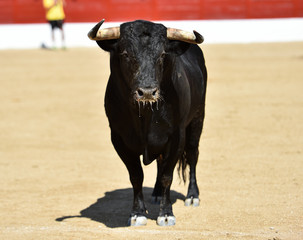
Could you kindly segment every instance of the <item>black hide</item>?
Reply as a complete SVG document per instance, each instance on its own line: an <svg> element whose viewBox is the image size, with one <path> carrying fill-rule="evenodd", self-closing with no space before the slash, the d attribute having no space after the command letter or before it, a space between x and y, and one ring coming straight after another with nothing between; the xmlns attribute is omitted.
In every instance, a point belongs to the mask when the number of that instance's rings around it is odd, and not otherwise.
<svg viewBox="0 0 303 240"><path fill-rule="evenodd" d="M190 166L189 184L187 198L198 198L199 192L196 182L196 175L195 170L198 157L198 146L203 126L207 75L203 53L197 45L178 41L167 40L165 26L145 21L135 21L122 24L120 28L120 38L115 40L96 41L102 49L110 52L110 64L111 72L108 83L105 98L105 109L110 125L112 142L118 154L127 167L134 190L134 200L131 216L145 215L146 211L142 194L143 172L140 159L141 154L145 165L157 159L158 173L153 194L155 198L161 197L159 216L173 216L169 192L172 181L174 168L179 160L181 168L185 172L186 165Z"/></svg>

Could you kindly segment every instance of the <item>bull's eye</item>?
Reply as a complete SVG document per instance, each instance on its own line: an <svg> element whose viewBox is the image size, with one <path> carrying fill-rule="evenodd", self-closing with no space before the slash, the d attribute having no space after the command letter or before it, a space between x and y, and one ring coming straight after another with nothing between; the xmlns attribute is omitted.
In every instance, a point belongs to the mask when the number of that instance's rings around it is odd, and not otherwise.
<svg viewBox="0 0 303 240"><path fill-rule="evenodd" d="M165 57L167 53L164 51L163 51L160 56L158 60L161 64L162 64Z"/></svg>
<svg viewBox="0 0 303 240"><path fill-rule="evenodd" d="M129 58L129 56L126 50L124 50L120 55L125 58Z"/></svg>
<svg viewBox="0 0 303 240"><path fill-rule="evenodd" d="M160 56L160 58L164 59L167 53L164 51L163 51Z"/></svg>

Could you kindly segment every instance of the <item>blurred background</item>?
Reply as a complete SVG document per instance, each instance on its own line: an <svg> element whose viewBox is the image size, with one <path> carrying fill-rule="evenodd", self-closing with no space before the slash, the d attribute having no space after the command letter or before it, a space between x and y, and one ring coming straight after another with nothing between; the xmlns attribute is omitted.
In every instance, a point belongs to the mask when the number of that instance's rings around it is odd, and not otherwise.
<svg viewBox="0 0 303 240"><path fill-rule="evenodd" d="M66 0L64 29L66 37L66 49L46 50L40 49L42 45L51 46L51 27L46 20L42 0L0 0L0 183L0 239L18 240L37 239L105 239L109 240L124 239L143 239L154 240L163 239L254 240L303 239L303 147L303 67L303 0ZM116 154L110 141L110 132L103 105L104 94L110 70L108 53L100 50L95 42L88 39L87 32L104 17L105 21L102 27L118 26L121 22L142 19L160 22L167 26L191 31L196 30L204 36L206 42L200 45L204 52L209 76L206 105L206 117L200 147L200 157L197 173L201 197L201 207L187 209L179 198L173 206L178 220L177 226L161 231L155 222L157 211L153 211L148 224L143 230L121 228L126 224L131 204L131 190L127 170ZM147 203L156 177L156 165L152 164L144 168ZM172 188L177 194L186 194L186 187L176 175ZM56 28L56 40L60 41L60 32Z"/></svg>
<svg viewBox="0 0 303 240"><path fill-rule="evenodd" d="M303 0L173 0L66 0L65 13L66 13L65 28L67 39L67 46L91 46L91 42L87 41L86 34L93 24L105 18L105 27L110 26L113 21L115 26L121 22L139 19L143 19L167 23L171 27L185 28L187 30L198 30L205 36L206 42L249 42L294 41L303 39ZM0 48L34 48L45 42L49 41L49 26L46 26L45 13L41 0L0 0ZM22 37L23 41L15 41Z"/></svg>
<svg viewBox="0 0 303 240"><path fill-rule="evenodd" d="M303 17L303 1L299 0L66 0L66 22L96 22L103 18L107 19L107 21L127 21L136 19L159 20L187 20L210 19L240 19L263 18L278 18ZM45 23L44 10L42 4L42 0L0 0L0 23Z"/></svg>

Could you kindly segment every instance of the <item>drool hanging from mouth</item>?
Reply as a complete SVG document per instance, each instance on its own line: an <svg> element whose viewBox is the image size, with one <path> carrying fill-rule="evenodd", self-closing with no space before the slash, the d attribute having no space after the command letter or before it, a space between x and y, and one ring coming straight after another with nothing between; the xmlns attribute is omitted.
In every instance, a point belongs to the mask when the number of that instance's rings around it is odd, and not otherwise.
<svg viewBox="0 0 303 240"><path fill-rule="evenodd" d="M160 94L160 92L158 89L150 92L152 92L151 94L144 92L139 89L134 94L134 104L136 104L138 105L139 113L139 117L141 117L141 108L144 109L150 109L151 111L158 110L159 110L159 102L163 100L163 99Z"/></svg>

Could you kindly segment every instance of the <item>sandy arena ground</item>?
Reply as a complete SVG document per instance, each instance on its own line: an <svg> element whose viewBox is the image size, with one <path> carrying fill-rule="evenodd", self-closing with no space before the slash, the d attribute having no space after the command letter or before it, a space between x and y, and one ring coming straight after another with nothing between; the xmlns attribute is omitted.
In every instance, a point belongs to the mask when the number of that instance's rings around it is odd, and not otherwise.
<svg viewBox="0 0 303 240"><path fill-rule="evenodd" d="M150 214L147 226L130 228L126 225L132 202L132 192L125 166L115 153L110 141L108 123L104 112L103 99L109 71L108 55L97 48L57 50L0 50L0 180L1 184L0 199L0 239L140 239L194 239L303 240L303 42L293 43L223 45L203 45L209 73L205 126L200 147L200 156L197 171L201 202L200 208L184 207L183 199L187 189L176 173L172 189L173 207L177 222L176 226L164 228L156 225L158 206L149 204L151 191L155 181L156 163L144 167L145 175L144 192Z"/></svg>

